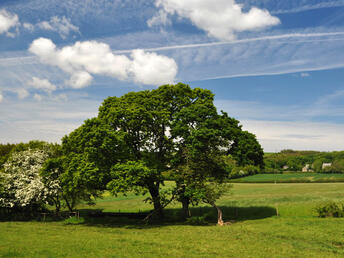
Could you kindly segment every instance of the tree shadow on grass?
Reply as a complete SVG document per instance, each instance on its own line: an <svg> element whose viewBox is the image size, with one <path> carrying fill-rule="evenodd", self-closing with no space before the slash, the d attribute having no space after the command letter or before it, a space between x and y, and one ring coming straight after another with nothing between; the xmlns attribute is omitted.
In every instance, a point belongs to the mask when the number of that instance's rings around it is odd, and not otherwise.
<svg viewBox="0 0 344 258"><path fill-rule="evenodd" d="M113 212L105 212L101 209L79 209L78 214L65 212L63 216L57 216L52 213L46 214L43 218L41 214L36 219L27 219L26 221L40 221L45 223L54 222L62 222L66 224L66 226L79 224L86 226L122 228L128 228L143 229L175 225L201 225L199 224L190 223L191 221L185 220L182 215L182 210L178 208L169 208L164 210L165 218L161 220L154 218L148 221L142 221L149 212L149 211L137 213ZM238 207L234 206L230 207L226 206L220 206L223 213L223 217L224 221L239 222L241 221L263 219L277 215L275 208L266 206ZM202 206L204 207L191 207L190 210L193 218L197 217L201 219L203 225L216 225L217 221L217 212L214 208ZM12 219L5 219L1 221L25 221L20 219L16 219L12 217ZM76 216L80 216L82 219L78 220ZM75 217L75 220L70 220L68 219Z"/></svg>
<svg viewBox="0 0 344 258"><path fill-rule="evenodd" d="M230 206L232 207L224 206L219 206L223 213L223 220L226 221L230 220L239 221L253 220L262 219L278 215L275 208L267 206L258 206L242 207ZM217 212L214 208L210 207L194 207L190 209L192 216L204 216L209 218L213 217L215 219L212 221L217 221Z"/></svg>
<svg viewBox="0 0 344 258"><path fill-rule="evenodd" d="M166 226L175 225L194 225L189 221L185 220L182 215L182 210L177 208L164 209L165 216L163 220L153 219L148 222L143 221L143 213L124 213L121 215L118 213L104 212L101 210L85 210L87 209L80 210L80 214L84 219L83 225L102 227L120 227L141 229ZM262 219L274 216L276 216L276 208L266 206L238 207L219 206L222 209L224 221L238 222L242 221ZM216 225L217 221L217 211L211 207L193 207L190 209L192 217L202 217L205 223L202 225Z"/></svg>

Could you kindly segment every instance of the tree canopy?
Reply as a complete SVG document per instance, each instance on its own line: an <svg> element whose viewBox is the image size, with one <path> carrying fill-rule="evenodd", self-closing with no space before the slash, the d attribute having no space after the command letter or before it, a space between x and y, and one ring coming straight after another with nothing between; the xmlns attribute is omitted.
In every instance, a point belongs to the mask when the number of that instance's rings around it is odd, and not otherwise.
<svg viewBox="0 0 344 258"><path fill-rule="evenodd" d="M164 85L156 89L136 92L131 92L120 97L107 97L101 106L97 117L88 120L81 126L63 139L62 148L66 157L72 154L83 156L74 172L79 175L84 174L86 178L92 179L97 182L92 186L100 190L107 188L115 194L132 190L139 192L149 192L156 212L162 217L162 196L160 190L163 180L162 173L166 171L172 171L177 184L174 194L181 200L190 199L185 194L190 183L197 181L197 185L202 185L205 180L213 180L222 181L226 175L225 167L222 156L230 154L241 164L247 164L262 165L263 152L258 142L252 134L242 131L238 121L224 113L219 114L214 104L214 94L209 90L197 88L192 89L187 85L180 83L175 85ZM91 164L98 170L94 173L89 173L82 167Z"/></svg>

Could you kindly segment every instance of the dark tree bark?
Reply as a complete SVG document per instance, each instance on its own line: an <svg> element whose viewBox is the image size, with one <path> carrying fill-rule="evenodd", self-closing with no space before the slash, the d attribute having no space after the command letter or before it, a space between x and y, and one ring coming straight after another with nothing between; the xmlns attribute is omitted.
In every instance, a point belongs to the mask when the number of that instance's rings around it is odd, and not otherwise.
<svg viewBox="0 0 344 258"><path fill-rule="evenodd" d="M161 204L161 200L159 190L159 184L153 184L149 187L149 191L151 195L154 207L154 210L158 217L158 218L162 219L164 216L163 212L163 208Z"/></svg>

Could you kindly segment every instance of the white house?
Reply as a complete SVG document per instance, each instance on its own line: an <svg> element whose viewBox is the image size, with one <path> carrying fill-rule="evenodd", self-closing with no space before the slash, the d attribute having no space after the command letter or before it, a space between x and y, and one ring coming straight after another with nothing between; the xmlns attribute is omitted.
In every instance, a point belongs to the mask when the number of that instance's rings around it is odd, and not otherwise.
<svg viewBox="0 0 344 258"><path fill-rule="evenodd" d="M331 167L332 165L332 163L323 163L322 165L322 169L323 169L327 167Z"/></svg>
<svg viewBox="0 0 344 258"><path fill-rule="evenodd" d="M310 168L310 164L306 164L302 169L302 172L307 172L311 170Z"/></svg>

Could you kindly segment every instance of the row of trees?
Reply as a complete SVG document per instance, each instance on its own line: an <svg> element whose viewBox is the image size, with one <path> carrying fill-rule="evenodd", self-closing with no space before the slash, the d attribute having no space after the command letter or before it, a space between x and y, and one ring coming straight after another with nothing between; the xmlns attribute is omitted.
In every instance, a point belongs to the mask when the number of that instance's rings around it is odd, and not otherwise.
<svg viewBox="0 0 344 258"><path fill-rule="evenodd" d="M208 90L196 88L192 89L187 85L180 83L176 85L165 85L150 91L131 92L121 97L110 97L104 100L97 117L87 120L78 128L63 138L61 146L48 144L38 151L30 148L21 153L22 158L30 156L37 160L37 164L30 160L25 166L35 164L35 169L24 168L24 163L17 162L17 154L11 156L3 166L2 195L0 190L0 200L4 206L6 198L18 199L19 186L9 183L15 180L10 176L21 170L29 171L36 170L40 182L35 183L37 191L47 193L41 198L41 202L53 203L58 211L63 203L72 211L79 200L91 201L100 196L105 189L114 194L132 192L139 194L150 194L148 199L154 206L153 214L163 218L163 210L173 199L181 202L185 216L190 215L189 206L201 202L208 203L219 210L219 222L222 215L215 202L225 190L223 183L232 167L263 167L263 150L253 134L243 131L238 121L230 117L225 112L218 113L213 103L214 95ZM166 172L176 183L174 188L167 192L162 190ZM32 204L36 204L39 197L34 197ZM16 191L12 192L8 189L9 184ZM11 152L16 153L18 148L14 147ZM14 206L20 206L20 203L13 202Z"/></svg>
<svg viewBox="0 0 344 258"><path fill-rule="evenodd" d="M265 172L281 172L285 170L292 171L300 171L308 164L310 169L316 172L321 173L344 173L344 151L326 152L308 151L304 151L284 150L278 153L266 153L264 157L265 168ZM323 166L326 162L329 166L323 167Z"/></svg>

